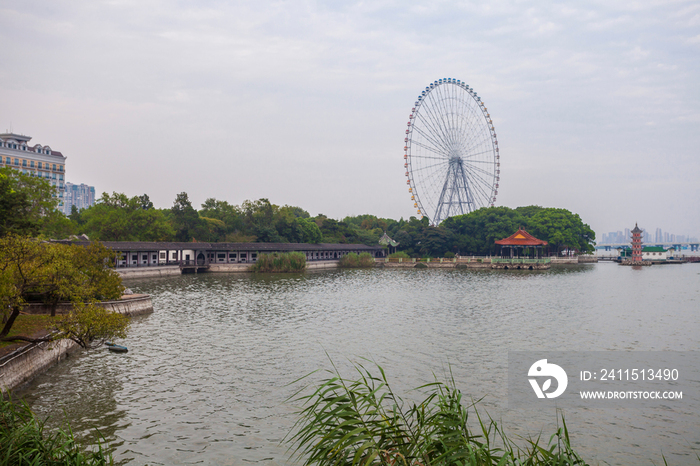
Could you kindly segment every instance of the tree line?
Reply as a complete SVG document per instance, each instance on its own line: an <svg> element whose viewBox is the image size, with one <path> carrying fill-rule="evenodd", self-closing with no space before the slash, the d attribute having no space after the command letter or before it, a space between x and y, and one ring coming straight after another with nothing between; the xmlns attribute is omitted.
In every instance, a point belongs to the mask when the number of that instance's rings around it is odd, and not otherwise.
<svg viewBox="0 0 700 466"><path fill-rule="evenodd" d="M156 209L147 194L130 197L122 193L103 194L93 206L79 211L75 207L67 218L50 206L52 189L45 181L14 172L15 190L20 193L13 202L6 203L0 199L0 213L4 219L10 218L1 211L6 207L21 207L22 214L15 217L16 221L0 225L0 233L17 228L49 238L59 239L85 233L90 239L104 241L251 242L323 243L349 243L375 245L385 232L399 244L397 249L412 256L435 257L450 253L465 255L485 255L499 253L495 241L512 235L520 226L538 238L550 242L550 253L571 250L586 253L594 251L595 234L579 216L565 209L530 206L514 208L504 207L483 208L469 214L449 218L436 227L429 225L428 218L390 219L367 214L346 217L338 221L320 213L314 217L301 207L275 205L265 198L236 205L210 197L196 210L186 192L178 193L171 208ZM4 196L0 178L0 198Z"/></svg>

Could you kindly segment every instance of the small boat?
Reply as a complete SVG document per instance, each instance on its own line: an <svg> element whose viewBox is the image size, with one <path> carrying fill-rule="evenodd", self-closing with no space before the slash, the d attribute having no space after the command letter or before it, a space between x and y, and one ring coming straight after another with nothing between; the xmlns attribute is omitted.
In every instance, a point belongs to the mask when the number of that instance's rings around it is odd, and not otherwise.
<svg viewBox="0 0 700 466"><path fill-rule="evenodd" d="M124 346L119 345L109 342L104 343L108 346L109 351L117 353L126 353L128 352L128 348Z"/></svg>

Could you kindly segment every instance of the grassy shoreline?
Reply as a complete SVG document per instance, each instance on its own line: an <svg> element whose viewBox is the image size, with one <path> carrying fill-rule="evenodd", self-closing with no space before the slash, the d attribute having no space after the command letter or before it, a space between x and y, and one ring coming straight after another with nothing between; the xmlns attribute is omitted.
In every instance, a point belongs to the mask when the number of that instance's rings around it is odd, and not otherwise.
<svg viewBox="0 0 700 466"><path fill-rule="evenodd" d="M375 259L370 253L364 252L359 255L355 253L350 253L342 257L339 262L339 267L344 268L371 268L375 266Z"/></svg>
<svg viewBox="0 0 700 466"><path fill-rule="evenodd" d="M298 273L306 270L306 257L304 253L298 252L288 252L284 253L273 253L269 254L265 253L259 255L256 262L251 266L251 270L255 273Z"/></svg>
<svg viewBox="0 0 700 466"><path fill-rule="evenodd" d="M28 314L18 316L7 337L22 336L32 338L39 338L48 334L51 324L53 318L48 315L35 315ZM0 358L20 347L29 344L23 341L18 342L6 341L0 341Z"/></svg>

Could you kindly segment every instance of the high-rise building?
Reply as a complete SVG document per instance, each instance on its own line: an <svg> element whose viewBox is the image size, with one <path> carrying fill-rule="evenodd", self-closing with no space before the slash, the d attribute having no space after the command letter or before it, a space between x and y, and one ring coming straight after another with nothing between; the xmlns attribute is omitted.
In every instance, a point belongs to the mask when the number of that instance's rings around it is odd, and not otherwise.
<svg viewBox="0 0 700 466"><path fill-rule="evenodd" d="M29 175L43 178L50 182L52 186L56 187L56 195L59 200L59 209L63 209L64 199L65 156L59 152L53 150L47 145L36 144L29 145L31 137L13 133L1 133L0 138L0 167L10 167Z"/></svg>
<svg viewBox="0 0 700 466"><path fill-rule="evenodd" d="M64 204L62 210L66 216L71 213L72 206L75 205L78 210L82 210L95 204L95 187L84 184L79 185L66 182L65 187Z"/></svg>

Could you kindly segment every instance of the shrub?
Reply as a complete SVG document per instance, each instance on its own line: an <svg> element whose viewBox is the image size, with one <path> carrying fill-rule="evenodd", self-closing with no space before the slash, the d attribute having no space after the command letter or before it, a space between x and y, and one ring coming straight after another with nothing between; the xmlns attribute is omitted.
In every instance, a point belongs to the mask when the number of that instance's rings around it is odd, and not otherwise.
<svg viewBox="0 0 700 466"><path fill-rule="evenodd" d="M375 266L375 260L371 253L364 252L359 255L355 253L350 253L342 257L339 262L339 266L345 268L369 268Z"/></svg>
<svg viewBox="0 0 700 466"><path fill-rule="evenodd" d="M410 259L410 255L403 251L398 251L393 253L388 256L390 258L395 258Z"/></svg>
<svg viewBox="0 0 700 466"><path fill-rule="evenodd" d="M356 365L357 380L345 379L335 370L307 395L302 395L295 400L304 406L299 418L286 440L304 465L416 465L451 465L516 466L586 465L585 461L572 449L566 424L562 417L562 426L550 438L549 445L539 445L539 438L525 441L526 447L518 447L489 416L481 417L471 401L464 404L461 392L456 388L453 380L447 383L437 382L420 387L427 390L426 397L421 403L407 403L392 390L381 367L377 366L379 376L374 375L361 365ZM468 422L471 415L476 422Z"/></svg>
<svg viewBox="0 0 700 466"><path fill-rule="evenodd" d="M303 272L306 267L306 257L304 253L298 252L290 252L284 253L259 254L257 261L253 264L252 269L256 273L260 272L265 273L284 273Z"/></svg>
<svg viewBox="0 0 700 466"><path fill-rule="evenodd" d="M451 252L445 252L444 254L444 258L449 258L451 259L455 257L455 253Z"/></svg>
<svg viewBox="0 0 700 466"><path fill-rule="evenodd" d="M128 316L117 312L109 311L93 303L74 303L74 309L68 314L61 317L51 325L57 332L52 338L59 339L69 339L75 342L83 348L96 348L102 346L106 340L111 340L117 338L126 338L130 323Z"/></svg>
<svg viewBox="0 0 700 466"><path fill-rule="evenodd" d="M103 452L102 447L98 442L96 450L86 450L75 441L69 425L67 431L61 430L50 432L45 429L45 421L38 420L35 415L26 404L14 404L11 399L0 399L0 465L45 465L58 466L67 465L82 466L113 465L111 454Z"/></svg>

